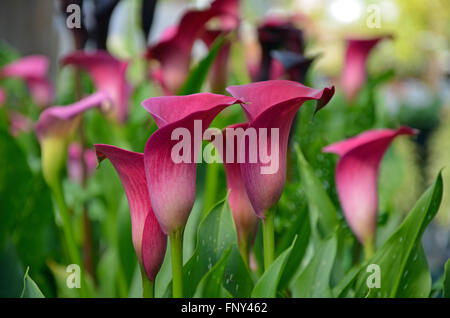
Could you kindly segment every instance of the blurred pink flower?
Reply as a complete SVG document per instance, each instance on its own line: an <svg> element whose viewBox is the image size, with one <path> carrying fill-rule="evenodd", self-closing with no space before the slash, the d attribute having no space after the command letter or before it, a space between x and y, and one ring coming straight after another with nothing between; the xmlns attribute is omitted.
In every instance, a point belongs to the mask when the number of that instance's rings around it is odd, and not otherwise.
<svg viewBox="0 0 450 318"><path fill-rule="evenodd" d="M370 53L377 43L385 37L378 37L376 38L365 39L351 38L346 40L347 45L343 70L341 74L341 84L347 99L351 102L356 96L365 83L367 75L366 66L367 59Z"/></svg>
<svg viewBox="0 0 450 318"><path fill-rule="evenodd" d="M323 152L338 154L340 157L336 167L335 177L337 190L344 214L349 225L361 243L369 242L373 243L376 227L378 208L377 182L378 178L378 172L381 161L387 149L395 137L402 135L414 135L416 131L407 127L401 127L397 130L383 129L371 130L349 139L332 144L323 148Z"/></svg>
<svg viewBox="0 0 450 318"><path fill-rule="evenodd" d="M46 106L50 104L53 98L53 88L47 77L49 66L49 61L47 57L39 55L31 55L9 63L0 70L0 77L9 77L18 78L24 80L35 103L40 106Z"/></svg>
<svg viewBox="0 0 450 318"><path fill-rule="evenodd" d="M218 113L228 106L237 103L236 99L221 95L205 93L183 96L171 96L150 98L142 102L143 107L150 113L156 122L158 130L151 135L145 147L144 156L145 170L151 202L157 218L164 232L169 234L184 228L194 203L196 188L196 168L198 155L201 149L201 143L196 140L190 140L190 148L188 153L183 155L189 157L187 162L174 162L172 155L172 150L179 141L171 138L174 130L178 128L188 130L190 134L188 138L203 136L204 132ZM200 121L202 125L201 131L194 131L194 121Z"/></svg>
<svg viewBox="0 0 450 318"><path fill-rule="evenodd" d="M10 129L10 133L11 135L16 137L22 133L23 132L28 132L32 131L33 125L31 119L18 112L14 111L10 111L8 115L9 115Z"/></svg>
<svg viewBox="0 0 450 318"><path fill-rule="evenodd" d="M123 185L128 201L130 210L132 230L132 239L134 248L141 267L151 281L154 282L157 274L159 271L164 259L167 243L167 238L162 231L152 208L148 192L144 166L144 155L141 153L132 152L114 146L97 144L95 146L96 152L99 162L105 158L109 159L115 168Z"/></svg>
<svg viewBox="0 0 450 318"><path fill-rule="evenodd" d="M69 178L74 181L78 182L82 182L84 173L87 178L90 175L95 171L97 164L97 159L95 151L93 149L89 148L84 149L80 143L74 142L69 145L68 152L67 169ZM86 169L85 173L83 169Z"/></svg>
<svg viewBox="0 0 450 318"><path fill-rule="evenodd" d="M97 90L102 90L108 93L111 97L114 107L115 116L120 123L124 123L126 121L128 114L128 100L131 92L131 88L126 79L126 73L128 66L128 62L118 60L105 51L98 50L92 53L83 51L76 51L64 57L62 61L63 65L73 65L81 68L87 71L92 78Z"/></svg>
<svg viewBox="0 0 450 318"><path fill-rule="evenodd" d="M286 160L287 146L290 128L295 115L303 103L308 100L317 100L317 106L316 111L325 106L333 96L334 92L333 86L318 90L307 87L299 83L285 80L276 80L253 83L245 85L228 87L227 91L234 97L240 100L249 121L249 127L256 128L258 149L260 148L259 128L267 128L267 148L278 151L277 161L278 170L271 174L261 174L262 168L267 167L273 163L263 163L259 155L257 163L251 163L249 159L249 153L245 150L245 162L240 166L244 182L249 198L256 213L263 220L266 212L277 203L283 191L286 175ZM279 138L272 140L272 134L273 128L279 134ZM241 147L248 147L246 143L242 142ZM273 146L272 142L279 142Z"/></svg>
<svg viewBox="0 0 450 318"><path fill-rule="evenodd" d="M178 25L167 28L162 34L158 43L148 48L146 56L149 60L153 59L159 61L160 65L158 70L152 72L152 77L159 82L166 95L176 94L183 84L189 72L191 57L191 52L194 42L202 33L205 29L206 22L215 17L220 17L223 28L231 28L236 22L235 14L238 3L236 0L216 0L211 4L210 8L203 10L190 10L185 13L181 19Z"/></svg>
<svg viewBox="0 0 450 318"><path fill-rule="evenodd" d="M37 137L41 140L46 137L51 136L61 138L69 137L71 135L78 124L81 114L88 109L102 106L105 102L109 102L111 97L106 93L101 91L88 96L73 104L65 106L53 106L48 108L42 112L37 123L36 122L35 130Z"/></svg>

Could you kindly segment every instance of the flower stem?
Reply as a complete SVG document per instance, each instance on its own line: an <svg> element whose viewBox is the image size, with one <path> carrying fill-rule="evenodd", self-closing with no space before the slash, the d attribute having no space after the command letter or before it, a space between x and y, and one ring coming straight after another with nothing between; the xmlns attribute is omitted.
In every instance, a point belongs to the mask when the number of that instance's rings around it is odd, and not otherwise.
<svg viewBox="0 0 450 318"><path fill-rule="evenodd" d="M370 238L370 239L365 240L363 245L364 249L364 252L365 260L367 260L372 257L375 251L375 242L374 238Z"/></svg>
<svg viewBox="0 0 450 318"><path fill-rule="evenodd" d="M183 298L183 271L182 273L183 267L183 235L184 229L180 229L171 233L169 237L170 239L171 250L172 264L172 271L173 277L172 281L173 295L174 298Z"/></svg>
<svg viewBox="0 0 450 318"><path fill-rule="evenodd" d="M240 239L242 240L238 240L239 251L240 251L242 258L246 266L249 267L249 252L248 245L249 247L248 240L246 239Z"/></svg>
<svg viewBox="0 0 450 318"><path fill-rule="evenodd" d="M274 211L268 210L265 215L265 219L263 221L263 237L264 259L264 267L266 271L273 262L274 260Z"/></svg>
<svg viewBox="0 0 450 318"><path fill-rule="evenodd" d="M154 298L154 282L153 282L146 276L144 268L141 268L141 272L143 291L143 298Z"/></svg>
<svg viewBox="0 0 450 318"><path fill-rule="evenodd" d="M81 269L81 279L82 285L80 289L80 296L84 298L88 296L87 291L87 287L83 269L83 265L75 240L72 228L69 212L65 201L61 182L54 182L50 187L62 220L62 227L66 245L69 256L69 261L73 264L77 264Z"/></svg>

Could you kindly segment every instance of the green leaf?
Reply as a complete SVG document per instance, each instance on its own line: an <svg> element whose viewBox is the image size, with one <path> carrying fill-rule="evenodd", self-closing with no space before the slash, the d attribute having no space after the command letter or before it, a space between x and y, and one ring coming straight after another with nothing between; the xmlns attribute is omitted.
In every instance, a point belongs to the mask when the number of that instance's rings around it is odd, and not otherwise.
<svg viewBox="0 0 450 318"><path fill-rule="evenodd" d="M421 243L421 238L425 229L437 212L442 198L443 186L441 173L440 172L435 182L422 196L394 234L376 252L372 258L365 262L357 278L355 291L357 296L362 297L428 297L431 289L431 280L428 267ZM380 267L381 275L381 284L380 288L372 288L370 291L366 283L369 274L365 270L368 264L375 264Z"/></svg>
<svg viewBox="0 0 450 318"><path fill-rule="evenodd" d="M282 290L286 288L297 271L306 252L309 241L311 231L308 211L305 207L298 212L294 221L292 225L282 239L281 242L289 240L290 243L296 237L297 237L296 241L294 245L283 272L279 284L279 289Z"/></svg>
<svg viewBox="0 0 450 318"><path fill-rule="evenodd" d="M225 37L219 36L212 45L210 50L207 56L196 65L190 72L188 77L182 87L178 93L178 95L185 95L197 93L201 91L202 86L204 82L207 77L209 70L225 40Z"/></svg>
<svg viewBox="0 0 450 318"><path fill-rule="evenodd" d="M24 286L21 294L21 298L45 298L45 297L37 285L28 274L29 270L29 267L27 267L24 277Z"/></svg>
<svg viewBox="0 0 450 318"><path fill-rule="evenodd" d="M443 297L446 298L450 298L450 259L446 262L444 271L443 290Z"/></svg>
<svg viewBox="0 0 450 318"><path fill-rule="evenodd" d="M183 267L184 293L184 297L193 297L198 285L205 274L211 270L227 249L231 248L230 256L225 269L225 288L235 297L248 297L253 287L253 283L249 272L237 249L237 236L231 213L228 206L226 197L214 206L210 212L203 218L199 225L197 237L197 242L195 250L191 257ZM170 283L164 297L170 297L171 293L171 285Z"/></svg>
<svg viewBox="0 0 450 318"><path fill-rule="evenodd" d="M297 239L294 239L290 247L287 249L276 258L274 262L264 273L258 281L255 286L252 293L252 297L263 298L276 297L280 280L282 276L283 271L288 261L290 255L295 245Z"/></svg>
<svg viewBox="0 0 450 318"><path fill-rule="evenodd" d="M295 145L300 171L303 188L307 189L306 194L308 201L309 208L311 215L312 223L316 226L321 238L326 238L333 234L336 230L339 224L338 214L335 207L323 187L321 182L314 173L314 172L304 157L298 145ZM313 234L315 230L313 229Z"/></svg>
<svg viewBox="0 0 450 318"><path fill-rule="evenodd" d="M230 255L231 249L227 249L217 263L212 267L210 271L206 273L200 282L195 293L194 298L203 298L207 297L212 298L220 298L226 296L225 290L223 287L223 283L226 264L228 259Z"/></svg>
<svg viewBox="0 0 450 318"><path fill-rule="evenodd" d="M291 287L292 289L293 297L299 297L303 298L308 297L331 297L330 282L330 278L336 254L337 246L337 239L335 235L330 238L319 243L312 258Z"/></svg>

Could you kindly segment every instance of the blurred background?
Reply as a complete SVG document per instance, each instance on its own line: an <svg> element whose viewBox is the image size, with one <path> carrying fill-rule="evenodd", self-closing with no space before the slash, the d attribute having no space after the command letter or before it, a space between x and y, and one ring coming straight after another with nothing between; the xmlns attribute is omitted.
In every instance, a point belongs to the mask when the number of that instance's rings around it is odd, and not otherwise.
<svg viewBox="0 0 450 318"><path fill-rule="evenodd" d="M304 57L312 59L306 80L312 88L338 83L344 64L347 38L385 37L371 53L367 61L368 85L356 103L364 104L368 99L376 105L377 118L386 126L405 125L420 129L420 134L414 142L396 140L395 150L387 154L391 164L383 164L380 183L380 210L387 212L395 208L405 215L423 191L434 179L438 171L444 167L444 200L438 215L425 233L423 243L433 278L441 277L443 265L450 256L450 128L450 2L446 0L272 0L243 0L240 7L242 20L238 32L239 45L236 50L245 61L240 67L245 68L243 78L254 79L252 69L258 66L264 52L257 32L262 23L276 17L289 18L298 29L302 30ZM49 78L56 88L56 99L59 105L71 100L67 93L72 87L68 78L71 70L61 67L60 58L75 50L84 49L88 50L105 49L117 58L135 60L144 54L148 46L157 43L166 28L177 23L187 9L196 8L201 9L210 5L208 0L187 1L175 0L85 0L81 1L39 0L1 0L0 5L0 66L20 56L39 54L47 56L50 61ZM316 146L304 150L306 156L337 203L332 174L334 163L329 157L318 155L319 146L360 132L359 128L321 139L325 132L310 136L309 142L320 139ZM69 184L69 200L77 207L77 200L89 201L91 217L94 223L101 223L106 217L104 202L98 199L99 188L98 183L85 191ZM71 3L79 4L82 10L81 29L71 30L66 25L68 14L64 9ZM5 268L13 267L11 251L4 247L0 257L0 281L6 282L12 279ZM139 84L146 73L138 60L127 74L133 84ZM304 194L296 192L294 197L288 185L281 204L288 211L295 209L289 202L304 199ZM162 94L157 87L150 86L134 94L132 108L139 108L139 97ZM208 52L207 46L197 39L192 50L193 63L201 60ZM338 122L340 118L330 119L334 105L330 105L318 119L317 128L322 123ZM44 289L52 291L52 286L44 280L49 274L45 271L33 274ZM281 216L276 230L282 234L285 224L290 220L287 213ZM135 141L136 151L141 151L148 134L142 132L140 141ZM240 83L239 68L234 67L234 72L228 84ZM336 104L345 104L340 86L332 102ZM1 243L16 239L12 230ZM50 254L52 249L58 249L57 244L49 244L45 253ZM43 230L46 242L53 235L51 231ZM61 272L56 264L49 263L53 273ZM40 164L31 158L29 164L33 170ZM0 297L14 292L3 288L0 292ZM399 164L403 170L401 176L395 174ZM94 233L102 230L94 225ZM23 268L17 276L23 278ZM40 264L48 261L44 256L44 261L35 261ZM395 160L402 157L401 165ZM0 217L9 211L2 210ZM128 272L133 273L133 264ZM381 212L381 223L385 213ZM130 283L133 278L125 277ZM110 260L115 257L111 251ZM143 123L137 119L136 125ZM125 231L123 237L130 233Z"/></svg>

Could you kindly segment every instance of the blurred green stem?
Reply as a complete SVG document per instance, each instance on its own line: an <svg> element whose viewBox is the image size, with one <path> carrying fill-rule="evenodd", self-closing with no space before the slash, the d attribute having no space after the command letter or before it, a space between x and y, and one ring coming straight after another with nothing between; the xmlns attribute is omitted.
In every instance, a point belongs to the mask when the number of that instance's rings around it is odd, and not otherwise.
<svg viewBox="0 0 450 318"><path fill-rule="evenodd" d="M248 246L249 248L248 239L242 239L238 241L239 250L240 252L243 260L247 267L249 266L249 251Z"/></svg>
<svg viewBox="0 0 450 318"><path fill-rule="evenodd" d="M369 238L371 239L366 239L363 245L364 248L365 260L367 260L372 257L375 251L375 239L373 238Z"/></svg>
<svg viewBox="0 0 450 318"><path fill-rule="evenodd" d="M216 198L218 185L218 181L219 163L210 163L206 165L205 187L204 196L204 200L203 207L202 216L205 216L206 214L216 202Z"/></svg>
<svg viewBox="0 0 450 318"><path fill-rule="evenodd" d="M66 245L69 255L69 260L72 264L76 264L80 266L81 272L82 288L80 289L80 293L81 297L87 297L86 289L87 287L85 278L83 270L83 264L75 241L75 237L73 232L69 213L64 197L62 185L60 181L50 184L50 187L62 220L62 227Z"/></svg>
<svg viewBox="0 0 450 318"><path fill-rule="evenodd" d="M266 213L263 222L263 237L264 259L264 267L266 271L269 266L273 263L274 259L274 211L270 208Z"/></svg>
<svg viewBox="0 0 450 318"><path fill-rule="evenodd" d="M147 277L145 273L145 269L141 267L141 272L143 291L143 298L154 298L154 282L150 281L148 277Z"/></svg>
<svg viewBox="0 0 450 318"><path fill-rule="evenodd" d="M170 240L172 263L172 270L173 276L172 280L173 296L175 298L183 298L183 272L182 274L183 267L183 236L184 228L173 232L169 235Z"/></svg>

